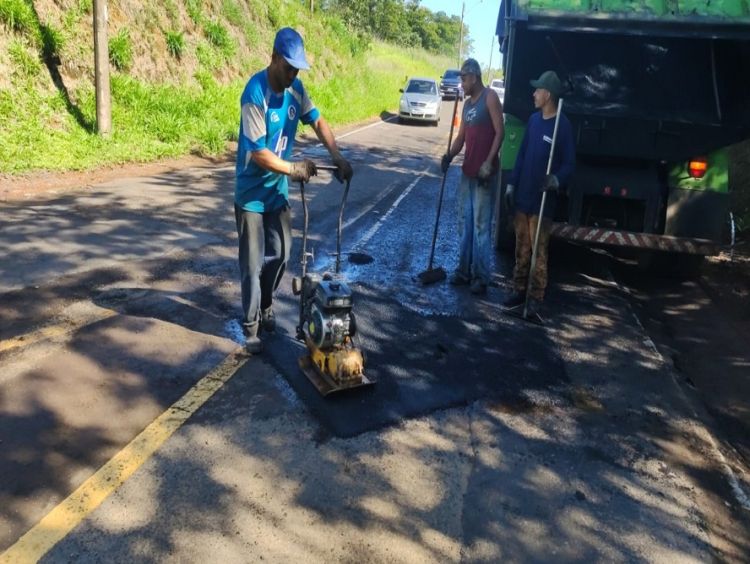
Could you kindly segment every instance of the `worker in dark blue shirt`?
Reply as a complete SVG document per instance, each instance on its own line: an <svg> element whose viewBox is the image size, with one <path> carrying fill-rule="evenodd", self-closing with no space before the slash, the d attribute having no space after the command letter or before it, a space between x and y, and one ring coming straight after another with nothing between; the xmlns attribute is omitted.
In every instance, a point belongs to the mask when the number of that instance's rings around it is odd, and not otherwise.
<svg viewBox="0 0 750 564"><path fill-rule="evenodd" d="M563 91L562 83L554 71L545 71L538 80L532 80L534 106L539 110L530 117L514 168L511 174L505 195L509 209L515 208L514 225L516 242L513 278L514 291L504 304L508 307L518 306L526 301L526 292L534 237L536 232L543 192L547 191L547 196L537 250L537 259L529 290L528 315L538 314L547 284L547 256L551 219L556 206L557 193L564 188L575 167L575 144L571 124L564 114L560 115L551 171L548 175L547 169L558 106L558 100Z"/></svg>

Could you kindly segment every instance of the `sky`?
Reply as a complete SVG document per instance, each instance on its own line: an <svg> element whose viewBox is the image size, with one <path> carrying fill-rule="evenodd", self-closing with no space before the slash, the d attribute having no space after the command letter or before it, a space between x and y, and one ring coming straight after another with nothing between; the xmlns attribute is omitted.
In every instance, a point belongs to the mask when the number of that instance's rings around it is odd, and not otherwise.
<svg viewBox="0 0 750 564"><path fill-rule="evenodd" d="M464 23L469 27L469 34L473 40L473 51L472 56L479 61L480 65L484 68L490 64L490 50L492 47L492 65L495 69L500 67L500 57L496 36L493 40L500 3L500 0L444 0L421 0L420 4L433 12L444 11L448 16L455 15L461 17L462 4L465 4ZM458 63L458 46L456 46L456 58Z"/></svg>

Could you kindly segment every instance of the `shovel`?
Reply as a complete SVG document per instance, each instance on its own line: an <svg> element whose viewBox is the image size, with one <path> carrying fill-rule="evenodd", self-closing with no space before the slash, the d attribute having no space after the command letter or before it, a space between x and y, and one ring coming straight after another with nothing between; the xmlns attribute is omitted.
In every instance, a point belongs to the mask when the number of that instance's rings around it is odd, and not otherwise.
<svg viewBox="0 0 750 564"><path fill-rule="evenodd" d="M447 170L443 174L439 195L437 210L431 248L427 270L418 274L418 278L422 285L426 285L441 281L446 278L446 271L441 267L434 268L433 265L436 242L443 197L447 174ZM448 147L449 152L451 147L458 102L458 96L456 96L453 111L449 135Z"/></svg>

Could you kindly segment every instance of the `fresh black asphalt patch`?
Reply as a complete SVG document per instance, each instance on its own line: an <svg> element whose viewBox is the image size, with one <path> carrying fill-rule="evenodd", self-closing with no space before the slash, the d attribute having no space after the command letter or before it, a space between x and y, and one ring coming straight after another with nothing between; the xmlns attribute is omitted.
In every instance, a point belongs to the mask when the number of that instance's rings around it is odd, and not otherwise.
<svg viewBox="0 0 750 564"><path fill-rule="evenodd" d="M278 334L266 338L264 360L272 363L286 379L309 411L329 433L338 437L351 437L436 411L467 404L480 399L517 402L522 392L546 389L567 380L563 362L542 328L499 315L495 318L478 315L472 317L424 316L406 309L394 299L384 299L374 290L360 285L355 307L362 346L366 354L365 373L378 381L374 386L350 390L322 397L299 369L297 359L306 349L289 334ZM251 378L251 366L245 365L241 370L246 378Z"/></svg>

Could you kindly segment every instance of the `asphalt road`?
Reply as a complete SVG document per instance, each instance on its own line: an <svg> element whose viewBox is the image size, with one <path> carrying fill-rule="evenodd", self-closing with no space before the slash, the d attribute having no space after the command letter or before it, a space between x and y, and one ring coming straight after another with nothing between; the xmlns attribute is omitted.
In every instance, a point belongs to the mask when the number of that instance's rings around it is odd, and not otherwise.
<svg viewBox="0 0 750 564"><path fill-rule="evenodd" d="M304 349L293 337L297 305L291 293L291 275L299 272L300 192L293 190L295 248L275 305L279 328L262 356L249 358L241 353L234 225L231 209L233 165L205 166L140 178L124 178L67 194L0 206L0 549L11 548L2 558L29 557L52 561L357 561L745 561L749 561L746 436L730 432L714 397L688 385L666 330L698 300L695 288L655 285L604 254L564 245L554 246L546 327L533 326L503 314L499 305L508 292L512 257L494 256L495 277L487 295L478 298L445 282L423 288L414 279L426 267L440 181L438 159L447 144L450 104L445 104L441 126L401 125L388 119L339 133L340 143L355 167L343 231L344 272L355 292L355 309L369 373L378 385L323 400L301 374L295 362ZM331 269L341 185L322 175L308 186L315 271ZM449 172L435 262L450 271L456 264L455 187L460 173L456 162ZM740 372L747 348L727 351L727 365ZM367 254L373 261L357 265L346 259L353 252ZM320 148L307 142L305 155L324 162ZM697 336L700 346L710 347L710 335ZM695 326L711 332L705 318ZM671 309L658 307L666 295Z"/></svg>

